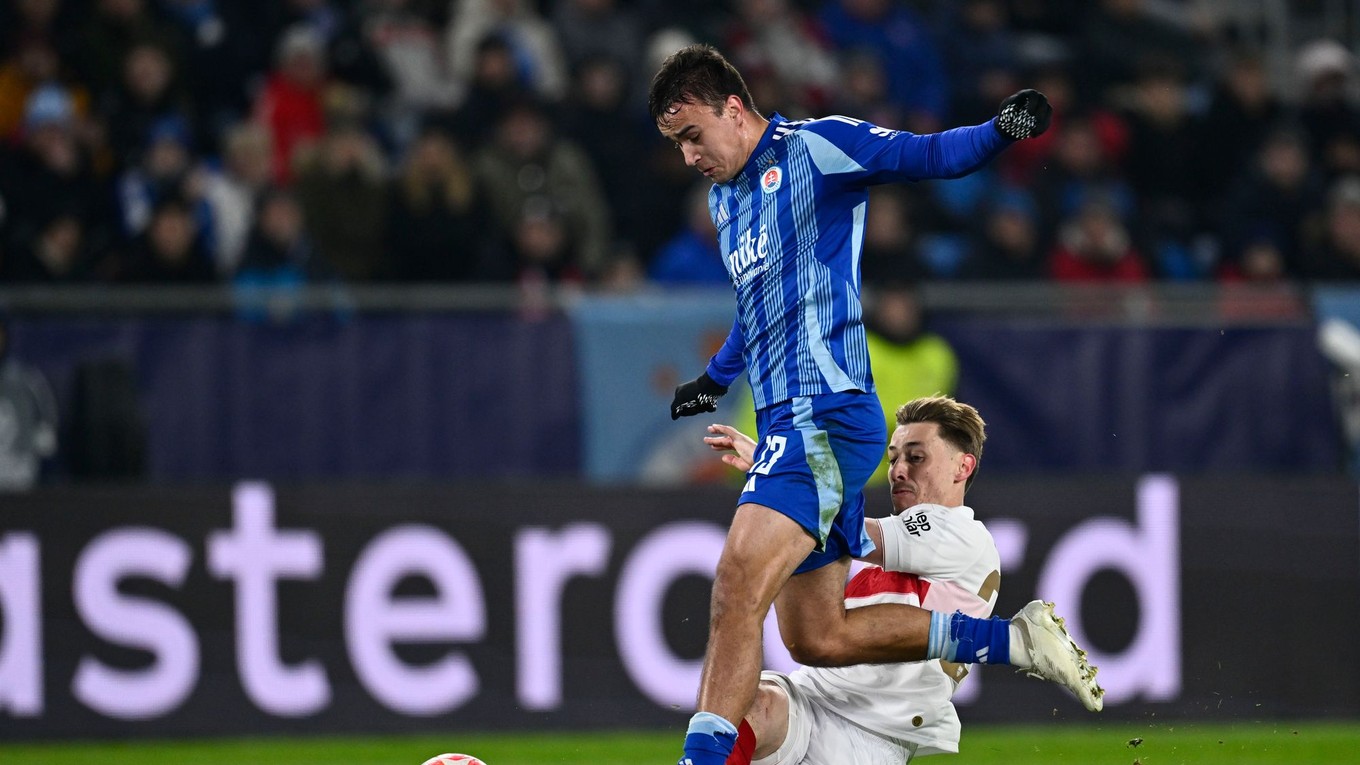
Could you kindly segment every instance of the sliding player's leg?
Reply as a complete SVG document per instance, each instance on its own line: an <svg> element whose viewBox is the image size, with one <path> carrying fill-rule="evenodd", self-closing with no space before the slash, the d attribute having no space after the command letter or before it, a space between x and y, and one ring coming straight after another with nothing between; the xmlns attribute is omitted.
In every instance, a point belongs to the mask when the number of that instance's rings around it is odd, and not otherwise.
<svg viewBox="0 0 1360 765"><path fill-rule="evenodd" d="M839 666L941 658L952 662L1008 665L1066 688L1090 711L1101 711L1103 691L1096 682L1096 671L1066 630L1062 619L1054 614L1052 604L1034 600L1011 619L981 619L958 613L929 612L906 604L881 604L845 609L843 594L831 595L831 586L844 581L850 560L843 559L835 564L792 576L775 601L782 638L795 661L814 666Z"/></svg>

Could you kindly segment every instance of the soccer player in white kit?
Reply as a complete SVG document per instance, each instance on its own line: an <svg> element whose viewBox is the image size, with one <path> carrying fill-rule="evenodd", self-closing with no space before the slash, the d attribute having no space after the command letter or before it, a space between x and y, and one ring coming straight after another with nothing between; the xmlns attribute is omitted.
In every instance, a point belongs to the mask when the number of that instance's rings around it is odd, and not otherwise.
<svg viewBox="0 0 1360 765"><path fill-rule="evenodd" d="M1000 585L999 555L990 533L963 502L965 492L975 478L986 428L976 409L943 396L916 399L899 408L888 451L893 517L865 521L877 549L863 560L873 565L859 572L846 586L846 608L882 603L907 604L945 613L957 610L982 619L991 615ZM837 668L803 667L791 674L763 672L754 705L739 727L738 743L727 765L901 765L916 756L958 751L961 724L950 699L969 668L942 661L858 665ZM756 443L730 426L712 425L706 443L716 450L736 452L722 456L726 464L749 470ZM1065 636L1031 628L1046 619L1012 620L1012 644L1033 652L1036 642L1062 640ZM1053 605L1034 600L1023 610L1039 618Z"/></svg>

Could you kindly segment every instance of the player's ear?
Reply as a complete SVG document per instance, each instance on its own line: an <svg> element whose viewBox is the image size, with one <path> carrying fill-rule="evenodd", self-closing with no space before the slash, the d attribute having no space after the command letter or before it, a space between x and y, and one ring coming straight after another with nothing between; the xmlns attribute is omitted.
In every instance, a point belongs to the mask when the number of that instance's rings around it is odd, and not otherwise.
<svg viewBox="0 0 1360 765"><path fill-rule="evenodd" d="M736 95L729 95L726 100L724 105L726 113L729 117L735 117L745 111L745 105L740 97Z"/></svg>
<svg viewBox="0 0 1360 765"><path fill-rule="evenodd" d="M968 453L961 453L958 468L954 477L954 482L964 482L975 472L978 462L976 455Z"/></svg>

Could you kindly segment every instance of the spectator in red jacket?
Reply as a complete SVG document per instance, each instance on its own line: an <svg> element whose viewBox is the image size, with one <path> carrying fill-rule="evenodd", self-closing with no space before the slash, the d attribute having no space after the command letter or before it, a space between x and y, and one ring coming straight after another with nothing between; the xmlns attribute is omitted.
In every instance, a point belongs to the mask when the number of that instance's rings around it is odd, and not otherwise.
<svg viewBox="0 0 1360 765"><path fill-rule="evenodd" d="M1082 204L1076 213L1064 222L1060 228L1058 241L1050 257L1050 270L1053 277L1060 282L1117 282L1130 283L1147 281L1150 272L1142 256L1132 244L1128 229L1119 217L1114 206L1099 197L1093 197Z"/></svg>

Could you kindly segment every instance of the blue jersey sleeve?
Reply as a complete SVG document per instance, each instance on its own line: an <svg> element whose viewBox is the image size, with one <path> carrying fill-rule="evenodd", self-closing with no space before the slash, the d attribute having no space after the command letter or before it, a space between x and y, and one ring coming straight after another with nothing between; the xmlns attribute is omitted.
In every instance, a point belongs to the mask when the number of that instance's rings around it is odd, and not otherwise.
<svg viewBox="0 0 1360 765"><path fill-rule="evenodd" d="M734 322L732 329L722 346L710 361L705 371L711 379L723 386L730 386L745 369L745 363L743 355L745 344L744 336L739 319Z"/></svg>
<svg viewBox="0 0 1360 765"><path fill-rule="evenodd" d="M997 131L991 122L924 135L884 128L863 121L845 117L828 117L805 124L797 133L809 149L814 162L826 181L838 181L848 187L862 187L881 183L956 178L973 172L991 160L1012 142Z"/></svg>

